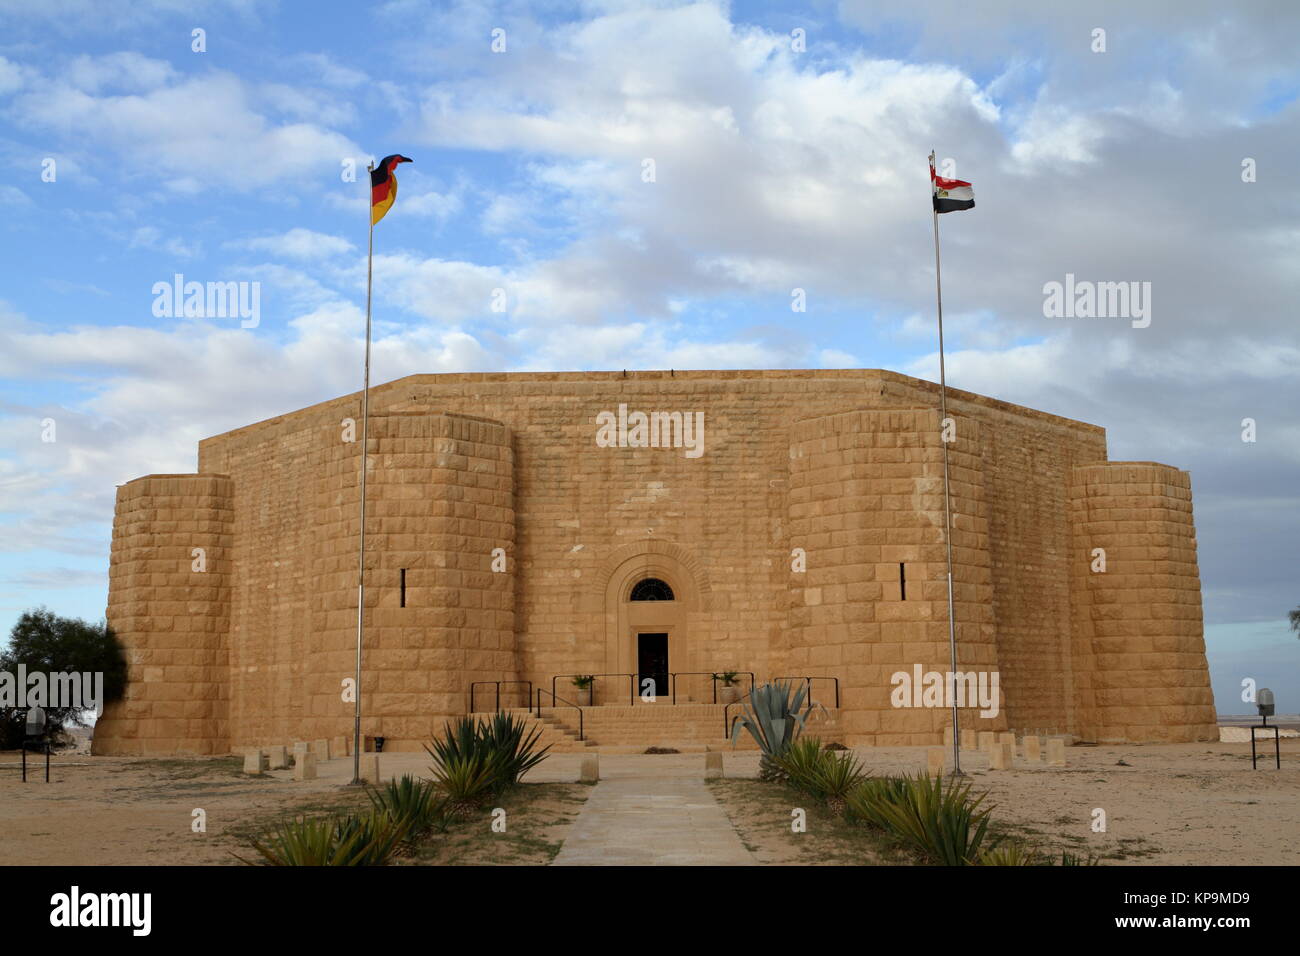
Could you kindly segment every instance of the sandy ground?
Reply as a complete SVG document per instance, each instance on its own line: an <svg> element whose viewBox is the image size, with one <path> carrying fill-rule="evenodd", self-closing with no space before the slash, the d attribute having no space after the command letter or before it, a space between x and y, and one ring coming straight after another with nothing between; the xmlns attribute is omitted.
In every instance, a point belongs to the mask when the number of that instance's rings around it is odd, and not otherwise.
<svg viewBox="0 0 1300 956"><path fill-rule="evenodd" d="M976 790L988 790L998 821L1045 845L1069 845L1119 856L1107 863L1199 865L1300 863L1300 739L1282 740L1282 770L1273 770L1271 743L1258 771L1251 771L1249 743L1067 747L1067 768L1027 767L1021 760L1011 772L990 771L982 754L963 753L963 763ZM342 786L352 775L350 759L327 761L317 781L297 783L285 770L255 778L242 775L238 758L149 760L71 755L54 757L51 784L44 784L42 764L33 759L28 784L19 782L17 753L0 754L0 863L48 865L209 864L234 862L231 851L244 853L248 834L297 812L321 812L365 800L364 794ZM602 778L646 776L703 776L703 754L675 755L604 755L600 759ZM858 752L874 775L924 769L924 748L869 748ZM572 782L577 779L580 754L556 754L529 776L530 782ZM428 757L423 753L382 756L384 775L423 774ZM756 753L725 753L727 777L756 776ZM193 810L206 811L207 833L192 832ZM1091 832L1095 808L1106 812L1107 833Z"/></svg>

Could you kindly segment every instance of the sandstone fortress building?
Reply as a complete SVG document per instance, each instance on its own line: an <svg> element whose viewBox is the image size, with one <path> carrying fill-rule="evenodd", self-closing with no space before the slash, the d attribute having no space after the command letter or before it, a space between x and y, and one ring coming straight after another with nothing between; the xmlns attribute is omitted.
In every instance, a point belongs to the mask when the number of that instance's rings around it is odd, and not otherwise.
<svg viewBox="0 0 1300 956"><path fill-rule="evenodd" d="M848 744L938 744L951 713L942 707L893 707L893 674L949 670L938 386L883 370L781 371L418 374L371 389L363 733L386 737L387 749L418 749L451 716L467 713L472 681L479 711L495 708L498 680L506 683L500 706L550 705L550 688L574 701L571 674L600 674L594 705L584 708L589 737L624 719L624 742L654 744L658 718L677 735L725 746L722 706L713 707L711 671L811 677L837 738ZM128 650L130 689L100 720L93 742L98 753L224 753L299 740L351 738L352 708L341 691L354 669L361 395L353 394L203 440L195 474L145 476L118 487L107 616ZM1206 659L1189 476L1168 464L1108 461L1104 429L950 388L954 569L959 671L998 673L1002 707L992 718L964 708L962 727L1066 733L1097 742L1218 739ZM631 681L650 674L659 688L655 703L629 702Z"/></svg>

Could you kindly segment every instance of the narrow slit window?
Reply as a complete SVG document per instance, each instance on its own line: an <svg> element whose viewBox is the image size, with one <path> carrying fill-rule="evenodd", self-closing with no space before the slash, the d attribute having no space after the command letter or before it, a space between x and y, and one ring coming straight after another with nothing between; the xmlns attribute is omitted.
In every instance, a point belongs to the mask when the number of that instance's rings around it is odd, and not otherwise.
<svg viewBox="0 0 1300 956"><path fill-rule="evenodd" d="M400 571L400 606L404 608L406 605L406 569L402 568Z"/></svg>
<svg viewBox="0 0 1300 956"><path fill-rule="evenodd" d="M906 601L906 589L905 564L901 562L899 562L899 569L900 599Z"/></svg>

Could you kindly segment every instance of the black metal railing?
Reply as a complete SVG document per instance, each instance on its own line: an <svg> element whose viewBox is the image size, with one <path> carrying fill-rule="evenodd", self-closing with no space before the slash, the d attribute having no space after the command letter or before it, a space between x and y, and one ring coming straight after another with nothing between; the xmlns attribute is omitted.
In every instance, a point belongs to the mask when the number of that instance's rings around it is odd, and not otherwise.
<svg viewBox="0 0 1300 956"><path fill-rule="evenodd" d="M551 692L552 702L551 709L558 709L561 704L576 710L578 714L578 740L585 740L585 731L582 707ZM535 692L536 698L536 717L541 720L542 700L542 695L548 693L544 688L537 688Z"/></svg>
<svg viewBox="0 0 1300 956"><path fill-rule="evenodd" d="M521 680L499 680L497 681L475 681L470 683L469 700L469 713L475 713L475 699L476 687L482 685L495 687L494 711L500 711L501 685L520 685L528 687L525 697L527 710L531 708L533 696L531 681Z"/></svg>
<svg viewBox="0 0 1300 956"><path fill-rule="evenodd" d="M731 739L733 731L732 722L729 716L731 706L739 706L748 698L752 697L755 688L751 685L750 691L735 701L728 704L724 707L724 739ZM735 720L740 720L739 715Z"/></svg>
<svg viewBox="0 0 1300 956"><path fill-rule="evenodd" d="M813 682L819 680L828 680L834 682L835 707L837 710L840 706L840 686L839 679L835 677L815 676L817 677L792 676L772 677L772 682L785 680L796 681L803 681L808 684L810 701L813 690Z"/></svg>
<svg viewBox="0 0 1300 956"><path fill-rule="evenodd" d="M672 704L676 705L677 689L677 679L680 675L684 677L697 676L707 676L711 678L712 690L712 703L717 704L717 686L722 672L709 671L705 672L671 672L669 676L671 699ZM748 676L751 694L755 685L755 676L753 672L735 671L734 674Z"/></svg>
<svg viewBox="0 0 1300 956"><path fill-rule="evenodd" d="M629 681L629 704L634 703L635 693L635 675L627 673L601 673L603 674L563 675L554 675L551 680L551 693L554 698L556 691L556 683L562 677L571 678L579 676L593 678L590 684L592 704L596 699L596 681L602 678L615 677L626 677Z"/></svg>

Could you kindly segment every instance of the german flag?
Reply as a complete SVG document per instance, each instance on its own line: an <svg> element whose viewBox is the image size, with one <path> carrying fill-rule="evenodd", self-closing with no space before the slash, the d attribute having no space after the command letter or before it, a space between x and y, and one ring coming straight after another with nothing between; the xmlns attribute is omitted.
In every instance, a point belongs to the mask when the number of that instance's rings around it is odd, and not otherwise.
<svg viewBox="0 0 1300 956"><path fill-rule="evenodd" d="M370 173L372 190L371 223L372 227L384 217L395 200L397 192L397 180L394 174L395 167L401 163L413 161L399 154L384 157Z"/></svg>

